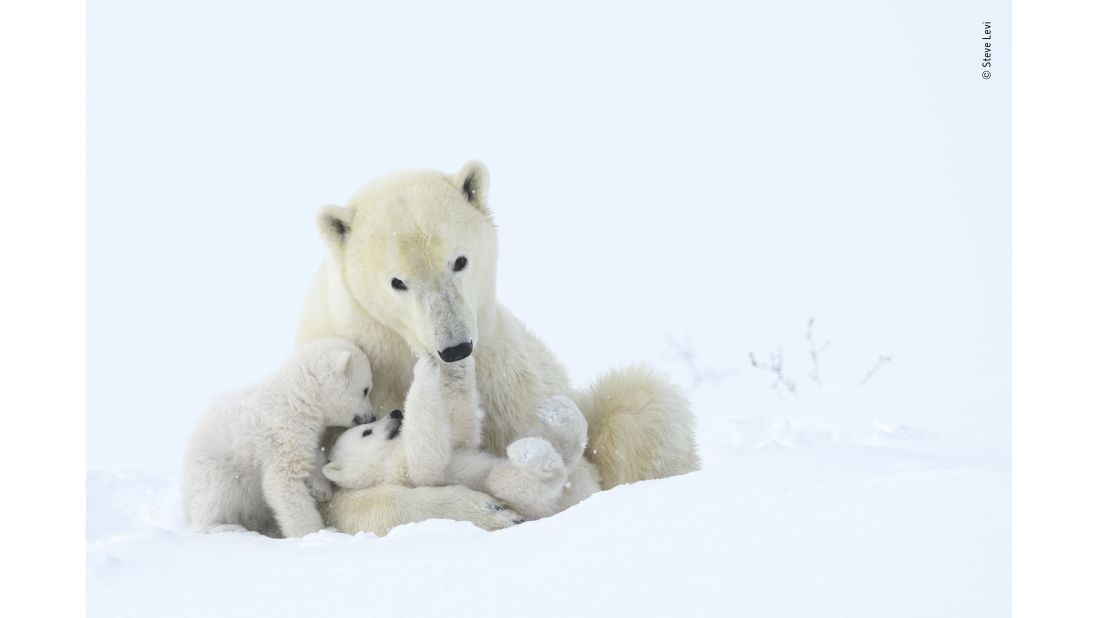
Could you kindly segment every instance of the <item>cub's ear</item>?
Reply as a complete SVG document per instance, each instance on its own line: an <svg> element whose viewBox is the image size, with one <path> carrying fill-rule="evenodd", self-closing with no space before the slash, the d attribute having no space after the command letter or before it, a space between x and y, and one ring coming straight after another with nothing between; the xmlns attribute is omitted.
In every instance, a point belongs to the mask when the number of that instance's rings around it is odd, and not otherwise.
<svg viewBox="0 0 1098 618"><path fill-rule="evenodd" d="M334 483L339 484L344 479L342 466L332 463L327 463L322 469L322 473L326 478Z"/></svg>
<svg viewBox="0 0 1098 618"><path fill-rule="evenodd" d="M329 248L337 257L341 256L346 239L350 231L351 212L344 208L332 204L321 208L317 215L317 225L322 237Z"/></svg>
<svg viewBox="0 0 1098 618"><path fill-rule="evenodd" d="M351 361L351 352L344 350L337 353L334 360L334 368L337 373L348 374L351 367L350 359Z"/></svg>
<svg viewBox="0 0 1098 618"><path fill-rule="evenodd" d="M454 186L460 190L467 201L473 206L479 210L487 212L487 198L489 182L488 171L484 164L477 160L473 160L466 163L451 179Z"/></svg>

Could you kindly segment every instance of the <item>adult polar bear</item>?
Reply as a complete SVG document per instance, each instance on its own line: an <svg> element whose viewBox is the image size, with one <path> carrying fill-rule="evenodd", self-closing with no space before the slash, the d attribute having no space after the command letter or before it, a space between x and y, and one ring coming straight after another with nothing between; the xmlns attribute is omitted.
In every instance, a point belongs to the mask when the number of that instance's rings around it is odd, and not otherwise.
<svg viewBox="0 0 1098 618"><path fill-rule="evenodd" d="M487 205L488 173L482 163L473 160L452 176L435 171L396 172L369 183L344 207L326 206L318 214L318 225L330 252L305 299L298 331L298 344L330 336L344 337L360 344L371 360L375 386L370 395L376 409L386 411L401 407L411 381L416 355L436 354L448 364L474 354L479 394L485 412L483 447L500 455L535 424L538 404L549 396L565 394L575 399L589 422L587 456L598 468L604 489L624 483L685 473L698 468L694 439L694 419L680 390L643 367L609 372L584 391L571 388L565 370L545 345L497 301L495 294L497 247L496 229ZM487 496L472 491L456 496L446 488L384 486L359 495L339 491L329 514L337 527L386 533L393 525L435 517L469 519L484 527L498 527L498 520L481 520Z"/></svg>

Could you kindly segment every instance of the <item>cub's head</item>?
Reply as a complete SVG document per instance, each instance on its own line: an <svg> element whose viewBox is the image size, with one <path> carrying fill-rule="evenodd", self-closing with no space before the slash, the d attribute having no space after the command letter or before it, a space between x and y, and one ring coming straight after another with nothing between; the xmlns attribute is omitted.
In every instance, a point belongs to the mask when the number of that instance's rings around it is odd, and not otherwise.
<svg viewBox="0 0 1098 618"><path fill-rule="evenodd" d="M495 228L487 207L488 171L481 163L473 160L452 176L432 171L405 172L388 175L364 187L346 207L326 206L318 215L318 226L334 259L341 265L342 276L352 296L366 312L400 335L416 353L434 355L449 363L468 357L477 345L477 316L494 302L497 247Z"/></svg>
<svg viewBox="0 0 1098 618"><path fill-rule="evenodd" d="M321 403L324 409L326 425L346 427L375 420L369 396L370 389L373 385L371 368L367 355L351 341L338 338L325 338L306 344L299 349L290 368L314 390L308 396Z"/></svg>
<svg viewBox="0 0 1098 618"><path fill-rule="evenodd" d="M366 489L384 482L388 463L398 454L398 447L403 418L401 410L395 410L387 416L377 421L350 428L338 437L330 453L330 461L322 470L324 476L342 488L353 489Z"/></svg>

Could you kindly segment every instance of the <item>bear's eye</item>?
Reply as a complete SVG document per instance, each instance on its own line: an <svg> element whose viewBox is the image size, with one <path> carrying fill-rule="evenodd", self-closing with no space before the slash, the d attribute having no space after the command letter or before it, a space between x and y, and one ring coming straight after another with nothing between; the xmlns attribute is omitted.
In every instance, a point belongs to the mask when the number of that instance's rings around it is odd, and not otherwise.
<svg viewBox="0 0 1098 618"><path fill-rule="evenodd" d="M457 258L454 264L453 269L454 272L458 272L464 269L468 262L467 257L461 256Z"/></svg>
<svg viewBox="0 0 1098 618"><path fill-rule="evenodd" d="M362 437L366 437L372 434L372 429L365 429L362 433Z"/></svg>
<svg viewBox="0 0 1098 618"><path fill-rule="evenodd" d="M363 392L363 396L366 397L368 396L369 391L369 387L366 387Z"/></svg>
<svg viewBox="0 0 1098 618"><path fill-rule="evenodd" d="M398 278L393 278L391 281L391 285L394 289L399 290L407 290L406 284Z"/></svg>

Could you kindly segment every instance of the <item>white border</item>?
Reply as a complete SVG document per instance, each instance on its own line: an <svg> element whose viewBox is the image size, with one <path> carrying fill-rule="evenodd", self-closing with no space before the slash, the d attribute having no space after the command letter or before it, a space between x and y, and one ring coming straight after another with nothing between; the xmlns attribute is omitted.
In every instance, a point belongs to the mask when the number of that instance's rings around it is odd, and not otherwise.
<svg viewBox="0 0 1098 618"><path fill-rule="evenodd" d="M0 111L0 262L4 266L0 302L0 340L3 344L3 380L4 426L1 432L5 499L0 511L0 528L4 533L4 615L79 616L85 611L85 264L85 4L71 0L64 2L7 2L0 4L0 74L3 78Z"/></svg>
<svg viewBox="0 0 1098 618"><path fill-rule="evenodd" d="M1098 547L1098 519L1095 444L1098 439L1098 299L1098 257L1094 211L1098 204L1093 185L1098 178L1095 78L1097 57L1091 46L1098 9L1092 2L1016 2L1013 9L1014 117L1014 496L1014 613L1019 616L1098 616L1098 601L1092 591ZM4 562L18 570L8 576L3 608L27 608L40 615L81 615L84 610L84 540L85 178L85 30L82 2L0 4L0 68L6 92L0 99L0 205L0 262L3 266L4 295L0 306L7 412L1 451L12 500L0 511L0 525L6 533Z"/></svg>
<svg viewBox="0 0 1098 618"><path fill-rule="evenodd" d="M1098 10L1094 2L1029 2L1014 4L1013 147L1013 436L1014 469L1013 500L1013 608L1016 616L1098 616L1098 601L1094 592L1098 546L1098 457L1098 360L1098 254L1096 243L1095 209L1098 205L1094 184L1098 179L1098 99L1095 95L1098 61L1091 32L1098 24Z"/></svg>

